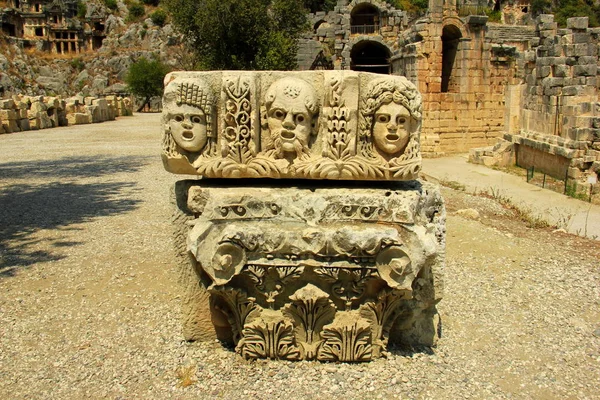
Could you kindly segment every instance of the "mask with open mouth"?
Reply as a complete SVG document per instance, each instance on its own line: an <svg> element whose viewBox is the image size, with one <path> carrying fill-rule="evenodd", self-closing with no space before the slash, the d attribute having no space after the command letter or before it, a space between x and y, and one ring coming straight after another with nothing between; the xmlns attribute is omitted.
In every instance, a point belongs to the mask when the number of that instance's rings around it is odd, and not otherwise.
<svg viewBox="0 0 600 400"><path fill-rule="evenodd" d="M169 127L172 135L176 143L184 150L191 152L197 152L204 148L207 142L207 125L204 113L198 108L186 104L182 104L168 114Z"/></svg>
<svg viewBox="0 0 600 400"><path fill-rule="evenodd" d="M384 104L377 109L374 116L373 133L373 140L378 150L388 155L394 155L401 152L405 149L410 137L410 129L411 119L410 112L403 106L392 101L388 104Z"/></svg>
<svg viewBox="0 0 600 400"><path fill-rule="evenodd" d="M316 105L316 96L310 86L301 80L288 78L276 82L269 90L267 94L267 122L273 146L280 157L295 158L308 151L309 140L313 129L313 122Z"/></svg>

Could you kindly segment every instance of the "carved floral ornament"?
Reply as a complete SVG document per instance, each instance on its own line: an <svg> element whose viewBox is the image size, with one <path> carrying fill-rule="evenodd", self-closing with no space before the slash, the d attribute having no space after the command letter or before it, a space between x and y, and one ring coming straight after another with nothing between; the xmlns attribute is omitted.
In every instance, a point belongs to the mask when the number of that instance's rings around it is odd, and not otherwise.
<svg viewBox="0 0 600 400"><path fill-rule="evenodd" d="M172 73L167 75L163 103L163 159L166 169L172 172L222 178L282 178L360 180L411 180L417 178L421 165L419 138L421 122L421 96L414 85L403 77L344 71L313 71L300 73L240 72Z"/></svg>
<svg viewBox="0 0 600 400"><path fill-rule="evenodd" d="M222 229L210 223L195 226L188 242L196 259L213 282L208 288L212 295L213 307L227 317L237 351L246 358L266 358L292 360L315 360L337 362L361 362L380 357L386 350L389 331L400 314L406 315L409 308L421 303L425 307L430 305L427 300L423 301L418 280L424 260L414 262L412 253L394 228L377 226L355 230L351 228L335 229L320 227L290 226L285 232L269 227L259 228L233 222ZM218 233L216 250L212 251L213 235Z"/></svg>

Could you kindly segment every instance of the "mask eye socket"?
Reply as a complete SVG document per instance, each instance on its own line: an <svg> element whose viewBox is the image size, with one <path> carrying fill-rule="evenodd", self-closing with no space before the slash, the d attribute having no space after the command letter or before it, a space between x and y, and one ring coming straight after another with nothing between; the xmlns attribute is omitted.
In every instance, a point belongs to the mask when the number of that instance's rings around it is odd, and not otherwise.
<svg viewBox="0 0 600 400"><path fill-rule="evenodd" d="M278 119L283 120L285 117L285 113L281 110L275 110L273 114L274 117Z"/></svg>
<svg viewBox="0 0 600 400"><path fill-rule="evenodd" d="M204 122L202 117L200 116L193 116L192 118L192 122L196 124L200 124Z"/></svg>
<svg viewBox="0 0 600 400"><path fill-rule="evenodd" d="M398 124L404 124L406 122L406 118L402 117L399 117L398 120Z"/></svg>
<svg viewBox="0 0 600 400"><path fill-rule="evenodd" d="M183 122L184 119L183 115L178 114L180 115L174 115L174 120L177 122Z"/></svg>
<svg viewBox="0 0 600 400"><path fill-rule="evenodd" d="M390 119L388 115L386 114L378 114L376 117L377 122L381 123L385 123L389 122Z"/></svg>
<svg viewBox="0 0 600 400"><path fill-rule="evenodd" d="M296 116L296 121L297 123L301 123L305 121L305 116L300 114Z"/></svg>

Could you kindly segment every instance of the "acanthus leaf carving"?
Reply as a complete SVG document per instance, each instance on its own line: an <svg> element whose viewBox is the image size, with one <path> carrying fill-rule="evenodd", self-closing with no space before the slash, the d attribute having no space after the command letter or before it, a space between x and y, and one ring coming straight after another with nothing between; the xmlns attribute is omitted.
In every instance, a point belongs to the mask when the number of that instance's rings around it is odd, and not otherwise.
<svg viewBox="0 0 600 400"><path fill-rule="evenodd" d="M242 332L247 320L252 319L260 313L260 309L254 298L248 296L243 290L239 289L223 287L211 288L210 292L212 295L211 300L213 307L223 313L227 318L232 330L234 344L239 342L243 336Z"/></svg>
<svg viewBox="0 0 600 400"><path fill-rule="evenodd" d="M311 360L316 358L318 349L322 342L321 333L323 326L332 322L336 313L336 309L328 294L311 284L309 284L296 291L290 298L291 302L284 307L283 311L284 315L294 321L296 342L301 350L301 359Z"/></svg>
<svg viewBox="0 0 600 400"><path fill-rule="evenodd" d="M300 359L300 352L295 343L293 332L294 328L292 323L284 317L281 311L263 310L260 315L244 326L242 338L236 347L236 351L242 355L245 359L262 358L267 358L283 360L296 360Z"/></svg>
<svg viewBox="0 0 600 400"><path fill-rule="evenodd" d="M285 285L290 281L294 279L298 279L304 271L304 267L298 266L262 266L251 264L243 271L254 282L257 289L264 295L265 295L266 301L270 308L274 307L275 298L285 289Z"/></svg>
<svg viewBox="0 0 600 400"><path fill-rule="evenodd" d="M391 327L398 316L401 303L404 298L403 293L392 290L385 290L377 296L377 301L371 301L367 302L360 307L359 312L361 316L370 322L371 326L371 331L373 346L373 357L377 358L381 356L381 352L387 347L387 343Z"/></svg>
<svg viewBox="0 0 600 400"><path fill-rule="evenodd" d="M359 299L364 293L368 281L377 277L377 271L369 268L338 268L325 267L321 268L317 268L313 271L324 280L332 283L332 294L337 298L343 301L347 310L351 308L353 302Z"/></svg>
<svg viewBox="0 0 600 400"><path fill-rule="evenodd" d="M318 351L317 359L321 361L336 362L360 362L371 361L373 354L373 350L371 342L371 330L369 322L359 316L358 311L346 311L338 313L333 323L325 326L321 334L323 341Z"/></svg>

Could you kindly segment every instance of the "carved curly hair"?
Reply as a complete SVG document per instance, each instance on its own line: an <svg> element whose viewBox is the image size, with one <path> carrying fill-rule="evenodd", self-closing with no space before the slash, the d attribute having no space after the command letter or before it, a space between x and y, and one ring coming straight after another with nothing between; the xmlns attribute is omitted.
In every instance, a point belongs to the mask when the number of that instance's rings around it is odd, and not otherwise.
<svg viewBox="0 0 600 400"><path fill-rule="evenodd" d="M373 148L372 134L373 122L375 113L381 106L392 102L401 105L407 109L414 120L419 124L422 117L422 98L415 85L406 79L393 79L388 77L375 79L368 84L366 94L362 99L359 122L358 153L363 156L369 158L378 158ZM418 154L419 148L419 129L414 129L410 134L409 141L405 149L405 153L400 157L409 159L416 157L415 150Z"/></svg>

